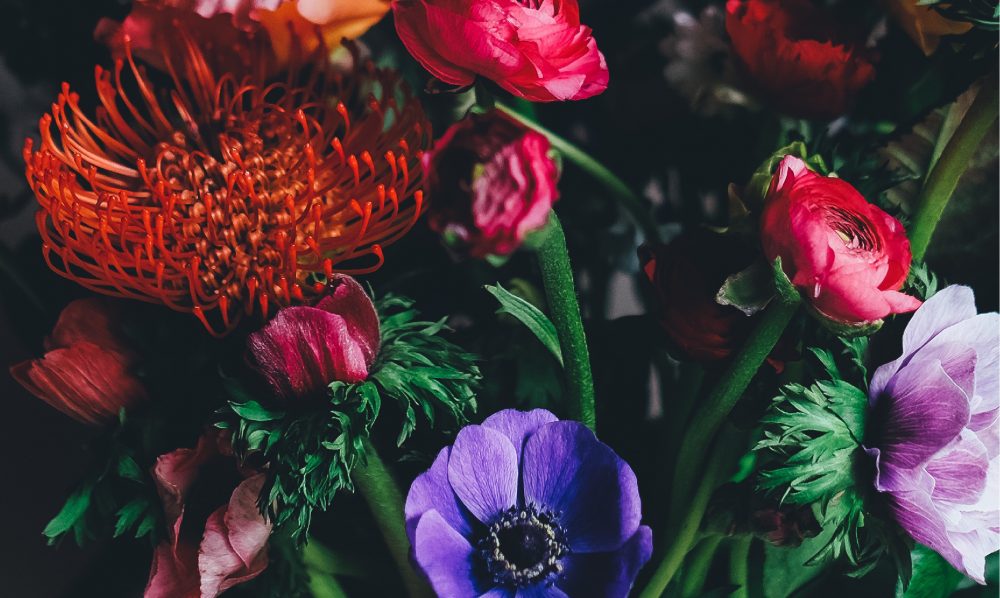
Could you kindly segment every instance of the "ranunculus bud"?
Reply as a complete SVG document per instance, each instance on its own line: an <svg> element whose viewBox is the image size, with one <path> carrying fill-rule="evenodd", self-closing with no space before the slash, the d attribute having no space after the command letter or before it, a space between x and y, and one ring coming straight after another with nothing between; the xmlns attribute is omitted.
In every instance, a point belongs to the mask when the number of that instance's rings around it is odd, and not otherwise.
<svg viewBox="0 0 1000 598"><path fill-rule="evenodd" d="M122 408L128 408L147 399L147 395L141 381L131 372L138 359L119 331L114 301L102 298L89 298L73 301L61 313L51 335L45 342L46 354L41 358L27 361L11 366L11 374L24 388L53 407L84 423L95 425L114 419Z"/></svg>
<svg viewBox="0 0 1000 598"><path fill-rule="evenodd" d="M165 598L188 597L213 598L231 588L257 577L268 565L267 545L272 526L261 514L257 501L265 481L265 474L240 471L226 436L215 431L204 434L193 449L181 448L160 456L151 472L163 505L168 536L155 550L144 598Z"/></svg>
<svg viewBox="0 0 1000 598"><path fill-rule="evenodd" d="M457 250L475 257L510 254L521 245L527 234L541 228L547 223L550 209L558 197L558 169L549 154L550 144L544 136L525 127L511 118L495 110L481 115L472 115L450 127L432 150L424 155L425 173L431 205L428 220L429 226L444 237L446 242Z"/></svg>
<svg viewBox="0 0 1000 598"><path fill-rule="evenodd" d="M524 2L517 0L394 0L392 4L397 32L410 53L436 78L448 84L464 87L472 85L478 75L486 77L516 96L533 101L579 100L603 93L608 83L607 65L588 27L581 25L577 0L548 0L544 2Z"/></svg>
<svg viewBox="0 0 1000 598"><path fill-rule="evenodd" d="M771 262L780 257L784 271L812 308L834 325L861 326L875 323L892 314L911 312L922 304L918 299L899 292L908 275L911 259L909 242L900 222L869 202L850 184L838 178L822 176L810 170L803 161L793 156L785 156L773 177L764 204L761 220L761 238L765 254Z"/></svg>
<svg viewBox="0 0 1000 598"><path fill-rule="evenodd" d="M691 358L700 361L712 361L726 358L740 345L748 333L751 319L737 308L719 304L716 300L716 295L727 277L747 267L752 260L752 254L733 238L701 230L682 233L668 244L639 247L639 255L644 271L657 296L661 325L673 342Z"/></svg>
<svg viewBox="0 0 1000 598"><path fill-rule="evenodd" d="M276 394L285 399L310 397L323 392L332 381L355 383L365 380L378 352L380 343L380 329L378 315L372 302L363 288L355 279L345 275L334 275L329 284L328 294L314 306L296 306L284 308L262 329L250 335L248 341L251 353Z"/></svg>
<svg viewBox="0 0 1000 598"><path fill-rule="evenodd" d="M835 19L809 0L727 0L726 28L731 39L733 51L755 90L777 109L791 116L831 120L847 111L858 92L874 78L875 71L860 39L853 39L838 27Z"/></svg>

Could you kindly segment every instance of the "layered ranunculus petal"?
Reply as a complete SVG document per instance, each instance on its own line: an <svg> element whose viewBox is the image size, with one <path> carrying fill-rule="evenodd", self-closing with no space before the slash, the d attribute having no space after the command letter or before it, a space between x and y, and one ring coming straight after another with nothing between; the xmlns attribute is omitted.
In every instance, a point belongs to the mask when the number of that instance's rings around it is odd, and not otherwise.
<svg viewBox="0 0 1000 598"><path fill-rule="evenodd" d="M622 547L610 554L600 553L587 553L571 555L567 560L565 574L559 585L569 596L583 596L590 595L608 597L623 597L627 596L639 571L652 555L652 530L647 526L640 526L635 533Z"/></svg>
<svg viewBox="0 0 1000 598"><path fill-rule="evenodd" d="M761 241L764 252L770 262L780 257L784 271L814 310L832 324L853 326L876 322L892 314L909 312L919 308L921 301L899 292L909 271L911 256L908 240L901 224L876 206L869 203L848 182L832 177L824 177L808 169L801 159L790 155L784 157L772 179L761 216Z"/></svg>
<svg viewBox="0 0 1000 598"><path fill-rule="evenodd" d="M448 462L448 479L463 505L480 521L487 524L493 521L498 515L516 504L518 492L518 456L513 444L501 433L486 427L473 425L463 428L456 437Z"/></svg>
<svg viewBox="0 0 1000 598"><path fill-rule="evenodd" d="M472 84L477 76L487 77L516 96L533 101L577 100L597 95L606 89L608 81L607 65L588 28L580 24L577 0L556 0L527 4L512 0L474 0L468 3L449 0L394 0L392 4L398 35L413 57L433 75L448 84L465 87Z"/></svg>
<svg viewBox="0 0 1000 598"><path fill-rule="evenodd" d="M610 551L618 548L635 533L640 521L638 484L631 468L606 445L598 441L590 430L578 422L562 421L545 425L529 437L525 445L522 466L523 496L528 503L545 505L561 513L560 519L567 529L570 548L579 553ZM586 496L588 500L580 500L579 496Z"/></svg>

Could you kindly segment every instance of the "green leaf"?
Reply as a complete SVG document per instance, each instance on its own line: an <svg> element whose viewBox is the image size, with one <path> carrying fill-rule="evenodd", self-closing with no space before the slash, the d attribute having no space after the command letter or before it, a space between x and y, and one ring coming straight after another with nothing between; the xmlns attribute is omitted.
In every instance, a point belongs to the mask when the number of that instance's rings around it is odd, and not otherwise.
<svg viewBox="0 0 1000 598"><path fill-rule="evenodd" d="M121 454L118 459L117 468L118 475L123 478L138 481L143 481L143 474L141 469L132 456L125 454Z"/></svg>
<svg viewBox="0 0 1000 598"><path fill-rule="evenodd" d="M496 313L508 313L523 323L562 365L563 361L559 339L554 325L543 313L530 303L504 289L500 284L494 286L485 286L486 290L492 294L501 304L501 309Z"/></svg>
<svg viewBox="0 0 1000 598"><path fill-rule="evenodd" d="M716 302L720 304L734 307L751 316L764 309L774 297L775 291L774 274L768 266L765 261L757 261L747 268L728 277L716 295Z"/></svg>
<svg viewBox="0 0 1000 598"><path fill-rule="evenodd" d="M945 559L931 549L918 544L911 553L912 561L912 575L908 587L903 586L902 580L897 584L895 598L945 598L951 594L964 576L953 568Z"/></svg>
<svg viewBox="0 0 1000 598"><path fill-rule="evenodd" d="M150 504L143 498L139 498L131 501L116 512L116 521L114 533L114 537L118 537L138 523L145 514Z"/></svg>
<svg viewBox="0 0 1000 598"><path fill-rule="evenodd" d="M57 515L44 527L43 534L52 541L81 523L90 505L93 488L93 483L85 483L70 495Z"/></svg>
<svg viewBox="0 0 1000 598"><path fill-rule="evenodd" d="M824 572L826 563L818 563L810 564L814 555L831 540L835 530L834 526L827 526L817 537L804 539L799 547L778 547L766 542L764 544L763 583L764 598L785 598L794 594L800 588Z"/></svg>
<svg viewBox="0 0 1000 598"><path fill-rule="evenodd" d="M272 412L253 400L243 403L237 403L231 402L230 405L233 411L242 418L249 421L258 422L268 422L282 419L284 416L284 412Z"/></svg>

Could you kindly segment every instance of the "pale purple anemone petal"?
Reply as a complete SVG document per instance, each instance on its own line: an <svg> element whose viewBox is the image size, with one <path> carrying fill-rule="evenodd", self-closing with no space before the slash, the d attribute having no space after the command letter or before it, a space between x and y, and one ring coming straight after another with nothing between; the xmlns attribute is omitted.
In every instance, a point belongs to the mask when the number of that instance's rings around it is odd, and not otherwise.
<svg viewBox="0 0 1000 598"><path fill-rule="evenodd" d="M883 495L894 518L915 540L934 549L958 569L982 584L985 556L1000 549L1000 440L998 436L1000 336L1000 317L997 313L977 314L971 289L953 286L941 290L917 310L904 332L901 357L876 369L868 392L873 411L865 449L876 464L875 486Z"/></svg>
<svg viewBox="0 0 1000 598"><path fill-rule="evenodd" d="M968 398L943 369L939 360L912 362L902 369L889 383L879 401L885 401L887 405L880 407L887 423L878 443L883 452L882 463L906 470L918 466L958 436L969 422L969 407Z"/></svg>
<svg viewBox="0 0 1000 598"><path fill-rule="evenodd" d="M461 505L448 480L448 465L451 448L446 446L440 452L430 468L414 480L407 497L405 507L405 515L407 531L412 543L416 527L422 515L429 510L436 510L448 524L462 535L467 537L472 533L474 517Z"/></svg>
<svg viewBox="0 0 1000 598"><path fill-rule="evenodd" d="M482 426L470 425L462 429L457 436L449 458L448 480L462 503L479 521L489 524L501 513L516 504L518 492L518 462L516 450L508 438L499 432Z"/></svg>
<svg viewBox="0 0 1000 598"><path fill-rule="evenodd" d="M486 588L477 587L475 571L475 550L468 540L452 528L437 511L432 510L426 512L421 518L416 528L415 534L414 551L415 559L426 575L434 591L440 596L458 597L477 596Z"/></svg>
<svg viewBox="0 0 1000 598"><path fill-rule="evenodd" d="M561 513L560 520L566 528L570 547L575 552L603 552L617 549L634 534L639 525L641 515L637 481L630 467L606 445L598 441L591 430L578 422L562 421L544 426L529 438L525 446L522 473L524 497L527 503L541 505Z"/></svg>
<svg viewBox="0 0 1000 598"><path fill-rule="evenodd" d="M559 420L550 412L543 409L537 409L525 412L509 409L493 414L483 421L482 425L500 432L509 438L516 450L520 461L526 438L544 425Z"/></svg>
<svg viewBox="0 0 1000 598"><path fill-rule="evenodd" d="M564 578L557 584L570 596L592 596L622 597L627 596L636 576L641 568L649 559L652 553L652 530L647 526L641 526L625 545L611 554L603 553L575 554L567 558Z"/></svg>
<svg viewBox="0 0 1000 598"><path fill-rule="evenodd" d="M497 586L480 595L479 598L515 598L516 590L509 588Z"/></svg>

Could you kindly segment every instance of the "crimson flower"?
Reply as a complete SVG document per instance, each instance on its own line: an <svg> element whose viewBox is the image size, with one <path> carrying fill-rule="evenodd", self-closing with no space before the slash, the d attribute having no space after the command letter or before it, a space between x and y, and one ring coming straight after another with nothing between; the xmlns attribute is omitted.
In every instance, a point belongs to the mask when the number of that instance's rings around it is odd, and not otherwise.
<svg viewBox="0 0 1000 598"><path fill-rule="evenodd" d="M726 29L730 37L734 54L756 90L777 109L792 116L807 118L832 119L848 111L858 92L875 77L874 67L863 46L863 40L855 39L842 29L832 16L809 0L727 0Z"/></svg>
<svg viewBox="0 0 1000 598"><path fill-rule="evenodd" d="M517 0L393 0L392 6L399 37L415 59L439 80L452 85L464 87L472 85L478 75L493 81L512 94L533 101L580 100L602 93L608 85L608 71L604 56L600 52L589 28L581 24L577 0L539 0L528 2Z"/></svg>
<svg viewBox="0 0 1000 598"><path fill-rule="evenodd" d="M243 316L256 312L268 317L274 308L308 300L324 293L325 282L335 271L361 273L376 270L383 262L383 247L403 237L423 211L421 153L431 144L430 126L421 107L395 73L358 61L345 73L331 65L322 46L308 56L299 53L278 81L266 75L270 58L266 36L247 37L225 50L241 60L223 60L231 70L221 72L209 65L217 58L181 28L160 40L170 83L159 87L127 50L111 71L96 68L96 87L101 106L89 116L66 85L40 124L42 142L37 150L29 139L24 150L27 178L41 208L36 217L46 261L54 271L98 293L158 303L196 316L217 336L233 330Z"/></svg>
<svg viewBox="0 0 1000 598"><path fill-rule="evenodd" d="M139 358L123 338L117 325L116 306L109 300L102 298L89 298L73 301L62 311L50 337L45 342L46 353L43 358L26 361L11 367L11 374L24 388L56 409L84 423L95 425L114 419L121 409L133 406L146 400L148 396L143 385L132 371Z"/></svg>
<svg viewBox="0 0 1000 598"><path fill-rule="evenodd" d="M900 292L908 274L911 260L909 241L900 222L868 201L846 181L833 177L825 177L810 170L803 161L793 156L785 156L773 177L765 199L761 220L761 237L765 254L771 262L780 256L784 271L794 285L800 289L812 308L826 319L840 324L859 325L880 320L891 314L911 312L920 306L920 300Z"/></svg>
<svg viewBox="0 0 1000 598"><path fill-rule="evenodd" d="M251 351L262 373L279 396L286 399L306 397L322 391L333 381L353 383L365 380L378 352L380 341L380 329L378 315L372 302L359 283L349 276L335 275L329 284L328 293L314 306L293 306L282 309L263 329L250 335L248 341Z"/></svg>

